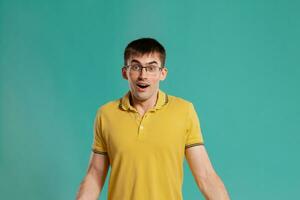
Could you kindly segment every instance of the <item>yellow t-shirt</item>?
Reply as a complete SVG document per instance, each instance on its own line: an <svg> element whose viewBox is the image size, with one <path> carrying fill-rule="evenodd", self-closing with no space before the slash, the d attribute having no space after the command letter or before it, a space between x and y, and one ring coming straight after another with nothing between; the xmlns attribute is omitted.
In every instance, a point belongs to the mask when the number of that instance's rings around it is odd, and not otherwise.
<svg viewBox="0 0 300 200"><path fill-rule="evenodd" d="M197 145L202 145L203 141L199 119L192 103L181 98L169 95L160 90L158 90L158 98L155 107L149 110L141 117L137 111L130 103L130 90L120 99L108 103L100 107L97 112L94 125L94 141L92 147L93 152L103 154L108 156L110 162L111 170L108 189L108 200L182 200L183 165L185 149Z"/></svg>

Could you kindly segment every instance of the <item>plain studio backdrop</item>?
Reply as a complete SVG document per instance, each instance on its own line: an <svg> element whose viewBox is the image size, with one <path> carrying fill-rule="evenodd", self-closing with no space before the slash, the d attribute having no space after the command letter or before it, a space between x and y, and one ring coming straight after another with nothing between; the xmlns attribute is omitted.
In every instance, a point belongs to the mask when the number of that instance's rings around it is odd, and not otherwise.
<svg viewBox="0 0 300 200"><path fill-rule="evenodd" d="M161 89L171 95L179 96L193 102L199 117L207 149L214 167L223 180L232 198L237 200L270 199L275 200L299 198L300 178L299 144L300 140L300 96L299 92L300 80L300 5L299 1L287 0L209 1L205 0L193 1L145 1L135 0L123 1L87 0L83 1L59 0L26 0L0 0L0 167L0 189L1 199L59 200L74 199L80 183L85 175L90 154L93 134L93 121L98 107L108 101L121 97L128 89L128 84L121 76L121 68L123 64L123 50L129 41L142 37L155 37L166 47L167 57L168 77L161 85ZM184 171L183 196L185 200L203 199L185 160ZM107 199L108 176L100 199Z"/></svg>

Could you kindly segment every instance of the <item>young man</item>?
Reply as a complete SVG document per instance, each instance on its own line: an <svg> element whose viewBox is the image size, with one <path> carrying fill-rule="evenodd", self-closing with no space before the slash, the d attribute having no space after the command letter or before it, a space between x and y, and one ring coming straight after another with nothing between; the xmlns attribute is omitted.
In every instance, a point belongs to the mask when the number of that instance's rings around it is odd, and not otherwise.
<svg viewBox="0 0 300 200"><path fill-rule="evenodd" d="M108 200L182 200L183 164L185 155L197 185L207 200L225 200L230 199L222 182L214 170L212 166L204 146L200 125L197 115L192 103L181 98L169 95L159 89L159 83L165 79L168 71L164 64L166 55L164 47L157 41L151 38L141 38L128 44L125 50L124 57L125 65L122 69L122 77L128 81L130 90L120 99L109 102L98 109L94 124L94 139L90 161L87 174L80 186L77 196L77 200L96 200L99 196L106 179L109 166L111 167L108 190Z"/></svg>

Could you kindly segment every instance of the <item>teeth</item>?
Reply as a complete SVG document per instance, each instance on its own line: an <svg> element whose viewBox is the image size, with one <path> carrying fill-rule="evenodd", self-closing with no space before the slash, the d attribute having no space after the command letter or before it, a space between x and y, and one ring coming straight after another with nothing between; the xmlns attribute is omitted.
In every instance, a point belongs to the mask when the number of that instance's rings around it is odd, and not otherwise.
<svg viewBox="0 0 300 200"><path fill-rule="evenodd" d="M138 84L136 85L144 86L148 86L148 84Z"/></svg>
<svg viewBox="0 0 300 200"><path fill-rule="evenodd" d="M150 85L146 84L137 84L137 86L144 88L148 87Z"/></svg>

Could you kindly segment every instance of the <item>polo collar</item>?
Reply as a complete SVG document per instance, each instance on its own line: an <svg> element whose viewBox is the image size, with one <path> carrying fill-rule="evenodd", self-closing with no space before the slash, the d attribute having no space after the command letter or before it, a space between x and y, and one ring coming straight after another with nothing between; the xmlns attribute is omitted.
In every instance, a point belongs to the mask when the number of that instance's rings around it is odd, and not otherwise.
<svg viewBox="0 0 300 200"><path fill-rule="evenodd" d="M158 97L155 105L154 108L151 108L150 111L154 111L160 109L165 105L167 104L169 100L168 99L168 95L164 92L160 90L158 90ZM129 90L120 100L119 107L124 110L128 110L137 111L130 103L130 97L131 93Z"/></svg>

